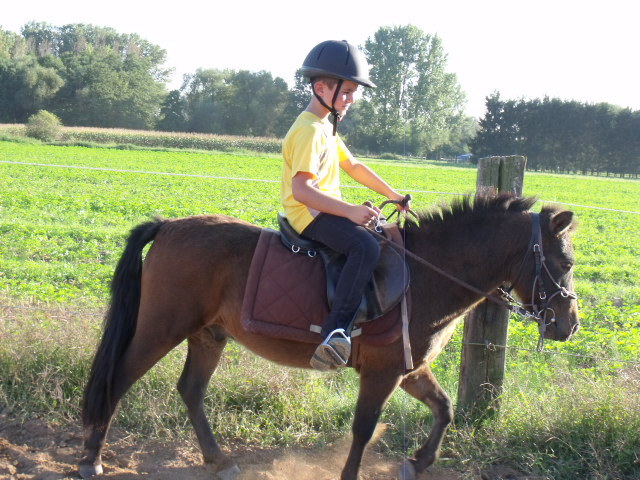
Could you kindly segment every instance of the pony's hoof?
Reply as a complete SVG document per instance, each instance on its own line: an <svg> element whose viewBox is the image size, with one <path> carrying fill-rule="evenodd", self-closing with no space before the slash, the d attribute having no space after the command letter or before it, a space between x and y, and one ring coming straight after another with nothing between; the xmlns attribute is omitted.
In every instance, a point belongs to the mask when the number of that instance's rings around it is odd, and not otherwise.
<svg viewBox="0 0 640 480"><path fill-rule="evenodd" d="M80 464L78 469L80 475L83 479L87 479L97 475L102 475L103 471L103 468L101 464L94 465L92 464Z"/></svg>
<svg viewBox="0 0 640 480"><path fill-rule="evenodd" d="M407 459L406 458L400 468L399 475L399 480L416 480L416 472L412 462Z"/></svg>
<svg viewBox="0 0 640 480"><path fill-rule="evenodd" d="M218 472L216 473L219 480L233 480L237 478L240 473L240 468L236 465L234 465L234 466Z"/></svg>

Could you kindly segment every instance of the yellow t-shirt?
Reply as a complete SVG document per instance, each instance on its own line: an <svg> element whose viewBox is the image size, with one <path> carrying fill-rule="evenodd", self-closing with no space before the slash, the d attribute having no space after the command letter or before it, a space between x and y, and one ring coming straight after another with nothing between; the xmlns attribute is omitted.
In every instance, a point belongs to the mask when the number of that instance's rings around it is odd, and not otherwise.
<svg viewBox="0 0 640 480"><path fill-rule="evenodd" d="M313 174L313 186L326 194L336 197L341 199L339 172L340 168L339 163L350 158L351 154L342 140L337 136L332 136L332 125L328 120L324 120L310 112L304 111L297 118L285 137L282 150L284 160L283 164L281 188L281 199L284 213L292 227L300 234L320 212L314 210L295 200L292 191L292 179L299 172L307 172Z"/></svg>

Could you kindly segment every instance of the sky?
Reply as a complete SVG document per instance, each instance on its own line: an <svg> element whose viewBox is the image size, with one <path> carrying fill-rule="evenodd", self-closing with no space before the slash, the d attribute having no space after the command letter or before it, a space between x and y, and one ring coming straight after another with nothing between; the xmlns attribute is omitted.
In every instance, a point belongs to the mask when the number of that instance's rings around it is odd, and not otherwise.
<svg viewBox="0 0 640 480"><path fill-rule="evenodd" d="M502 99L531 99L549 97L589 103L606 102L640 111L640 77L638 17L631 0L588 1L582 0L540 0L534 1L500 0L404 0L355 2L287 0L224 0L165 2L142 0L87 1L83 0L29 0L22 8L18 2L0 12L0 28L17 33L29 21L43 22L57 27L77 22L112 28L121 33L134 33L167 51L167 67L176 69L169 88L178 88L184 75L203 68L267 71L284 79L291 87L295 72L313 45L328 39L346 40L360 46L382 26L416 25L426 34L439 35L448 59L448 71L455 74L467 98L466 114L476 117L484 117L485 98L498 91Z"/></svg>

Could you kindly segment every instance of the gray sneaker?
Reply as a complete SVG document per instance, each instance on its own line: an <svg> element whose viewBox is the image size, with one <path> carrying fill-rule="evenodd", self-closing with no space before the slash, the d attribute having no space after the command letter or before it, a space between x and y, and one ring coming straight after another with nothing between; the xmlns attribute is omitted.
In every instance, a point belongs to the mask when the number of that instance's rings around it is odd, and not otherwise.
<svg viewBox="0 0 640 480"><path fill-rule="evenodd" d="M329 334L322 344L318 346L311 359L310 364L314 369L321 371L326 371L347 366L351 351L351 343L350 339L346 334L344 329L336 329Z"/></svg>

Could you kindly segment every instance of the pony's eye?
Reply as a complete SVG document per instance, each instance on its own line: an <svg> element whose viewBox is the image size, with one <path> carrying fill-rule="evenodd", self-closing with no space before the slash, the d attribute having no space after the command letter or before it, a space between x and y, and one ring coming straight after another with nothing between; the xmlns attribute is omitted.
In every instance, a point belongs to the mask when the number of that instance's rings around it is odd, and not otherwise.
<svg viewBox="0 0 640 480"><path fill-rule="evenodd" d="M570 271L572 268L573 267L573 263L569 262L562 262L560 265L562 269L565 273Z"/></svg>

